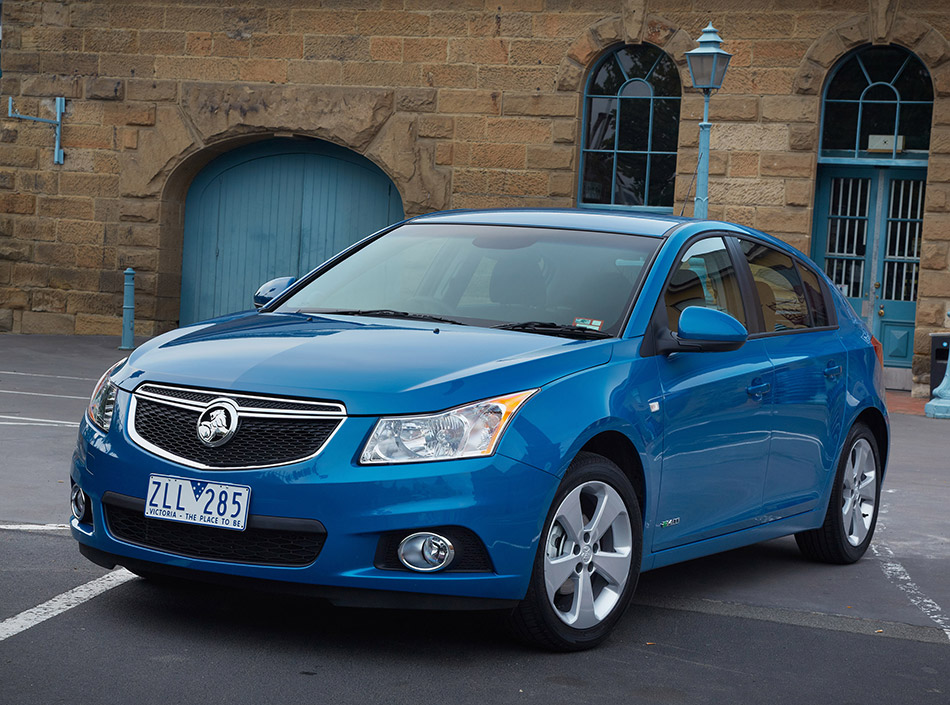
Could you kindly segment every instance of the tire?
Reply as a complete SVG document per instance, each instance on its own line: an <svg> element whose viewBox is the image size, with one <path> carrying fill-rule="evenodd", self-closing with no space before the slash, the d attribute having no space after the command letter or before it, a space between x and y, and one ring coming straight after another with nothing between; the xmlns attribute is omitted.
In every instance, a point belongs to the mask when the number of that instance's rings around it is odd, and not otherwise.
<svg viewBox="0 0 950 705"><path fill-rule="evenodd" d="M876 524L880 500L882 465L877 442L871 430L865 424L857 423L851 429L842 449L824 522L820 528L795 534L795 538L801 552L810 559L824 563L841 564L854 563L863 556L871 542Z"/></svg>
<svg viewBox="0 0 950 705"><path fill-rule="evenodd" d="M510 623L516 636L527 643L554 651L577 651L592 648L605 640L626 609L635 590L639 575L642 547L642 522L640 509L630 481L612 461L598 455L582 451L571 463L554 498L542 532L526 597L512 613Z"/></svg>

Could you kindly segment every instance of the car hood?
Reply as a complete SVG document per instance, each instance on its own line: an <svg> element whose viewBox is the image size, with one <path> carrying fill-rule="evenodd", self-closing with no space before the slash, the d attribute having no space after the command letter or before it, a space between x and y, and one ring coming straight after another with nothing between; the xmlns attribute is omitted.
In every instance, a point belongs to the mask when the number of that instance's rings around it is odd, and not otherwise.
<svg viewBox="0 0 950 705"><path fill-rule="evenodd" d="M539 387L563 376L608 362L614 340L578 340L494 329L375 318L251 313L179 329L154 339L137 349L114 379L127 392L146 381L229 390L303 397L344 402L350 415L398 414L436 411L501 394Z"/></svg>

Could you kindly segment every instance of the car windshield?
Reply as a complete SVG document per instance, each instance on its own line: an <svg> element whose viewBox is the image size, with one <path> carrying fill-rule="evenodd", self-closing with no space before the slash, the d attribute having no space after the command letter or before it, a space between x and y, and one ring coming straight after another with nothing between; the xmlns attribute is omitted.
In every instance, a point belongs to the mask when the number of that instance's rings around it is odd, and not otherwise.
<svg viewBox="0 0 950 705"><path fill-rule="evenodd" d="M552 335L586 334L573 337L617 336L640 278L659 242L656 238L626 234L505 226L409 223L375 239L319 275L281 304L278 312L341 313L440 320L480 326L494 326Z"/></svg>

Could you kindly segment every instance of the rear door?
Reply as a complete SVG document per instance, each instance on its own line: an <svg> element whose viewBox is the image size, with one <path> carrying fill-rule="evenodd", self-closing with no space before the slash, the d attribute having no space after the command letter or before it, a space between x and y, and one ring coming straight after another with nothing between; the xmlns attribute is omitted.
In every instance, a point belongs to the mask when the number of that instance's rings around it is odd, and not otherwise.
<svg viewBox="0 0 950 705"><path fill-rule="evenodd" d="M740 239L739 245L749 267L763 331L754 337L764 346L774 368L771 445L764 491L763 514L771 520L807 511L815 507L830 472L834 472L843 418L847 356L838 334L833 305L820 278L808 265L764 243L750 239Z"/></svg>

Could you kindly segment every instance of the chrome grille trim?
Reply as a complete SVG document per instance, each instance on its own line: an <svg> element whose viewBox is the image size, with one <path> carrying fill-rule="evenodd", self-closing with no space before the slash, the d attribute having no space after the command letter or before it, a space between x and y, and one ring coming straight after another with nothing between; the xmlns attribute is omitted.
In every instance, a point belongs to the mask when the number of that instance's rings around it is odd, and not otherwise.
<svg viewBox="0 0 950 705"><path fill-rule="evenodd" d="M266 396L218 390L190 388L150 383L143 383L132 394L173 406L201 411L211 402L220 398L227 398L233 401L243 415L283 416L290 418L324 418L345 416L346 410L342 404L331 402L314 402L287 397ZM170 396L169 392L185 393L207 396L207 401L199 401ZM295 409L287 408L271 408L255 406L255 402L267 402L299 407Z"/></svg>
<svg viewBox="0 0 950 705"><path fill-rule="evenodd" d="M332 440L347 418L344 404L329 402L313 402L285 397L271 397L258 395L145 383L141 385L130 394L129 411L127 428L130 438L140 447L160 457L175 463L200 470L217 471L261 469L291 465L316 458ZM137 431L135 422L138 399L199 413L215 401L223 398L229 399L237 405L239 417L245 418L309 420L337 421L335 427L315 452L301 457L274 463L218 466L208 465L173 453L149 441ZM254 400L282 402L303 406L310 405L313 410L299 409L271 409L254 406ZM161 390L171 390L208 395L208 402L199 402L162 395Z"/></svg>

